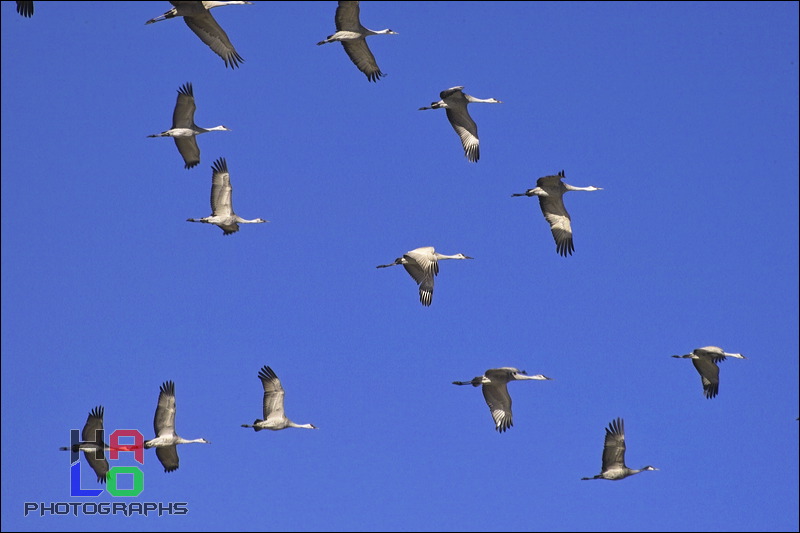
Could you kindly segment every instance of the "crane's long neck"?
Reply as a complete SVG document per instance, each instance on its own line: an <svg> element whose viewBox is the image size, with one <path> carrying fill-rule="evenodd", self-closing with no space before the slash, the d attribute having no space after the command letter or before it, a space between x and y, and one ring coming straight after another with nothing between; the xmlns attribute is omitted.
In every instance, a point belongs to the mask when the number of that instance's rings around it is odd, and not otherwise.
<svg viewBox="0 0 800 533"><path fill-rule="evenodd" d="M437 260L456 259L464 259L466 258L459 254L454 255L451 255L437 254Z"/></svg>
<svg viewBox="0 0 800 533"><path fill-rule="evenodd" d="M726 357L730 357L742 359L746 359L746 357L739 353L729 353L723 352L723 355Z"/></svg>
<svg viewBox="0 0 800 533"><path fill-rule="evenodd" d="M288 422L288 427L299 428L314 429L318 429L312 424L297 424L291 421Z"/></svg>
<svg viewBox="0 0 800 533"><path fill-rule="evenodd" d="M197 443L208 443L208 441L207 440L202 438L194 439L188 440L190 439L184 439L179 437L176 442L176 444Z"/></svg>
<svg viewBox="0 0 800 533"><path fill-rule="evenodd" d="M222 125L221 125L209 128L203 128L199 127L196 129L201 130L201 133L203 133L211 131L229 131L227 130L229 129Z"/></svg>
<svg viewBox="0 0 800 533"><path fill-rule="evenodd" d="M203 3L207 10L208 9L229 5L238 5L253 4L249 1L204 1Z"/></svg>
<svg viewBox="0 0 800 533"><path fill-rule="evenodd" d="M593 187L595 186L582 187L578 187L574 186L564 183L563 185L567 191L591 191L602 190L601 188Z"/></svg>
<svg viewBox="0 0 800 533"><path fill-rule="evenodd" d="M258 223L262 223L269 222L269 221L259 218L250 220L241 218L242 217L238 217L237 220L238 223L251 224Z"/></svg>
<svg viewBox="0 0 800 533"><path fill-rule="evenodd" d="M474 97L470 95L464 94L465 97L469 103L502 103L501 101L497 100L494 98L482 99Z"/></svg>
<svg viewBox="0 0 800 533"><path fill-rule="evenodd" d="M530 375L532 376L516 374L515 377L516 380L551 380L553 379L540 374L538 375Z"/></svg>

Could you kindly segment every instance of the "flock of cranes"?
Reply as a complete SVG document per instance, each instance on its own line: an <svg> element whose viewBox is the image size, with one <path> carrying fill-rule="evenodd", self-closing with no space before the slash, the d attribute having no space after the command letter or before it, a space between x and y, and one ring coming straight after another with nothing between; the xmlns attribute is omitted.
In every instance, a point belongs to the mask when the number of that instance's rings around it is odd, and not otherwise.
<svg viewBox="0 0 800 533"><path fill-rule="evenodd" d="M452 381L454 385L480 387L497 431L501 434L513 426L512 401L507 385L511 381L534 380L544 381L553 379L542 374L528 375L526 371L511 367L491 368L468 381ZM145 441L144 448L155 448L157 457L167 473L179 469L178 444L197 443L210 443L205 438L187 439L178 436L175 426L176 406L174 382L170 380L161 384L154 419L155 438ZM319 429L311 423L297 424L286 416L284 407L285 391L279 378L270 366L264 365L258 373L264 391L262 419L257 419L251 424L241 424L241 427L252 428L257 432L266 429L276 431L288 428ZM102 440L104 408L100 405L91 410L81 433L81 441L71 447L60 447L62 451L83 451L87 462L96 474L98 482L104 483L110 467L104 453L111 448ZM601 474L580 479L585 480L597 479L620 480L641 472L659 469L649 465L639 469L631 469L625 465L625 443L624 422L621 417L611 422L606 430L602 460ZM722 348L711 346L694 349L691 354L671 356L677 358L691 358L701 376L706 398L713 398L718 394L719 370L716 364L728 357L746 359L742 354L725 352ZM408 269L409 262L403 262L407 255L390 264L378 266L385 267L402 264ZM442 256L449 259L469 259L461 253L457 256ZM431 248L424 250L423 256L435 254ZM132 451L132 446L119 447L123 451ZM418 272L421 268L414 262L414 267Z"/></svg>
<svg viewBox="0 0 800 533"><path fill-rule="evenodd" d="M175 423L176 413L175 383L170 380L161 384L153 423L156 437L143 442L144 449L155 448L157 458L166 472L173 472L179 468L179 458L176 445L194 443L210 443L205 438L185 439L177 434ZM258 374L264 390L263 405L263 419L258 419L251 425L242 423L242 427L253 428L256 432L266 429L275 431L290 428L299 428L318 429L312 424L296 424L285 415L284 404L285 391L275 372L268 366L264 366ZM62 451L84 452L84 457L95 473L99 483L105 483L109 469L109 463L104 454L111 449L103 440L104 422L104 406L97 406L91 410L81 433L81 441L70 447L60 447ZM131 445L119 446L119 451L134 451L135 446Z"/></svg>
<svg viewBox="0 0 800 533"><path fill-rule="evenodd" d="M178 17L231 68L239 67L244 60L209 11L220 6L253 4L248 1L172 1L173 8L162 15L148 20L147 24ZM375 35L397 35L392 29L370 30L361 25L359 1L339 1L335 16L336 32L316 44L340 42L352 62L373 83L385 76L365 41L367 37ZM536 187L511 196L536 196L545 219L550 226L558 254L565 257L574 253L571 219L563 203L564 192L603 190L595 186L577 187L564 183L565 174L563 170L557 174L537 178ZM175 426L176 406L174 381L166 381L160 387L154 422L155 437L144 442L144 448L153 448L166 473L179 469L178 444L209 443L205 438L185 439L177 435ZM553 379L542 374L530 375L514 367L492 368L469 381L453 381L455 385L480 386L497 431L503 433L513 426L512 403L507 386L510 381ZM187 169L195 168L201 161L196 135L212 131L231 131L223 125L207 128L198 127L193 120L196 108L192 84L188 82L179 88L170 129L147 137L172 137ZM481 158L477 125L466 110L469 103L503 103L495 98L479 99L463 92L464 86L455 86L441 92L439 101L418 110L445 109L448 120L459 137L467 160L473 164ZM240 224L266 223L264 219L243 219L234 212L232 204L232 188L226 158L220 157L212 163L211 216L186 221L218 225L225 236L237 232ZM391 263L376 266L381 269L401 264L418 285L420 303L426 307L431 305L435 278L438 274L440 259L474 259L461 253L447 255L437 252L430 245L409 251ZM312 423L298 424L286 417L284 406L285 392L280 380L270 366L263 366L258 373L263 389L263 418L241 426L255 431L294 428L318 429ZM601 473L583 480L600 479L619 480L641 472L657 470L653 465L633 470L626 466L624 421L618 417L606 427ZM60 450L81 451L102 484L110 468L104 453L110 448L102 439L104 407L99 405L91 410L82 431L80 443ZM728 357L746 359L742 354L725 352L721 347L707 346L674 358L690 358L701 377L704 396L709 399L717 397L719 386L719 363ZM23 17L33 16L33 2L18 2L17 10Z"/></svg>

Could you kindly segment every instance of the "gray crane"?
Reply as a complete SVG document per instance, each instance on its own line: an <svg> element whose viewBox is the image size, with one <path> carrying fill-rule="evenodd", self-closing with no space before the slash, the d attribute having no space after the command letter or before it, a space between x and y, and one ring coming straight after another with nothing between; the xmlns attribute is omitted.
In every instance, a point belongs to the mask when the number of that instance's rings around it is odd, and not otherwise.
<svg viewBox="0 0 800 533"><path fill-rule="evenodd" d="M625 464L625 454L626 446L625 442L624 423L623 419L619 418L613 420L605 430L604 448L602 458L602 466L601 473L592 477L585 477L580 479L585 480L600 479L613 480L620 480L640 472L658 470L657 468L648 465L640 469L630 469Z"/></svg>
<svg viewBox="0 0 800 533"><path fill-rule="evenodd" d="M424 306L430 306L432 301L432 296L434 285L434 277L438 274L439 270L438 261L449 259L473 259L472 257L459 253L452 255L447 255L441 254L435 251L434 247L427 246L418 248L410 251L398 258L392 263L383 265L379 265L375 268L384 268L400 264L402 264L406 270L416 282L419 286L420 303Z"/></svg>
<svg viewBox="0 0 800 533"><path fill-rule="evenodd" d="M440 92L440 101L432 103L430 107L422 107L418 110L439 109L445 109L449 122L459 136L467 159L471 162L477 162L480 156L477 126L467 111L467 104L472 103L504 103L494 98L482 99L476 98L463 92L463 86L456 86Z"/></svg>
<svg viewBox="0 0 800 533"><path fill-rule="evenodd" d="M511 405L512 401L507 389L507 382L517 380L549 380L553 379L540 374L528 376L526 371L511 367L502 367L487 370L484 375L478 376L469 381L453 381L454 385L463 385L482 386L482 392L496 426L496 430L501 433L505 431L513 425Z"/></svg>
<svg viewBox="0 0 800 533"><path fill-rule="evenodd" d="M252 428L257 432L265 429L277 431L287 428L296 428L319 429L312 424L297 424L292 421L285 415L284 404L285 392L280 380L271 368L265 365L259 372L258 376L261 380L264 392L263 401L263 419L256 419L252 425L242 424L241 427Z"/></svg>
<svg viewBox="0 0 800 533"><path fill-rule="evenodd" d="M147 135L150 137L173 137L177 148L185 163L185 168L189 170L200 163L200 151L196 141L197 135L211 131L231 131L230 129L222 125L206 129L198 126L194 123L194 117L196 106L193 94L193 88L191 83L186 83L178 89L178 95L173 114L172 128L158 134Z"/></svg>
<svg viewBox="0 0 800 533"><path fill-rule="evenodd" d="M550 225L558 253L563 256L571 255L574 250L570 215L565 208L563 201L563 193L570 191L595 191L603 189L594 186L582 187L576 187L563 182L564 170L555 175L540 177L537 181L537 186L522 193L514 193L511 197L524 196L538 196L540 207L546 220Z"/></svg>
<svg viewBox="0 0 800 533"><path fill-rule="evenodd" d="M230 177L225 158L220 158L212 164L212 183L210 201L213 215L198 219L190 218L186 221L213 224L223 229L224 236L239 231L239 223L264 223L270 221L259 218L250 220L240 217L233 211L232 202L232 187L230 181Z"/></svg>
<svg viewBox="0 0 800 533"><path fill-rule="evenodd" d="M156 455L163 466L165 472L171 472L179 468L179 460L177 449L177 444L196 443L209 443L209 441L203 438L188 440L177 435L175 427L176 403L174 382L170 380L165 382L161 385L154 421L155 438L144 442L144 448L156 447Z"/></svg>
<svg viewBox="0 0 800 533"><path fill-rule="evenodd" d="M346 53L358 69L364 73L369 81L377 81L386 74L382 72L378 66L374 56L367 45L366 37L374 35L389 34L398 34L390 29L375 31L365 28L360 21L360 9L358 1L339 1L335 16L336 32L316 44L319 45L339 41L343 46Z"/></svg>
<svg viewBox="0 0 800 533"><path fill-rule="evenodd" d="M103 442L103 432L104 426L103 422L104 412L104 406L98 406L90 411L81 434L81 442L75 444L71 447L61 447L60 450L65 451L74 451L83 450L85 458L96 474L98 483L105 483L109 468L109 464L105 456L104 452L110 450L109 445Z"/></svg>
<svg viewBox="0 0 800 533"><path fill-rule="evenodd" d="M684 355L674 355L671 357L680 358L687 358L691 359L693 364L700 375L704 394L707 399L713 398L718 394L719 384L719 369L717 364L723 361L728 357L743 359L747 358L740 353L726 353L722 348L715 346L707 346L695 349L691 353Z"/></svg>

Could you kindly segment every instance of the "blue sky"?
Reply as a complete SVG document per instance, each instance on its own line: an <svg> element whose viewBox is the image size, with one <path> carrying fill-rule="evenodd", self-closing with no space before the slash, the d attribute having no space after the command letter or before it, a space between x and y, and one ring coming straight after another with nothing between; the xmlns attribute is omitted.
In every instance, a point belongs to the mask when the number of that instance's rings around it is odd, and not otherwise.
<svg viewBox="0 0 800 533"><path fill-rule="evenodd" d="M2 20L2 529L32 531L400 530L797 531L798 526L798 2L671 3L363 2L360 16L365 27L397 31L367 41L386 77L370 84L337 43L314 46L334 31L335 2L259 2L212 11L246 62L232 71L179 20L143 24L170 8L167 2L37 3L32 19L22 17L4 0ZM144 457L144 493L131 500L102 495L84 501L187 502L187 516L23 516L24 502L72 502L68 453L58 451L95 405L105 406L105 430L136 428L152 439L152 420L161 382L176 381L178 433L212 442L180 446L181 468L166 475L150 449ZM563 168L570 185L603 187L603 191L567 193L576 253L561 258L535 199L510 197ZM479 389L451 385L504 365L550 376L554 381L510 383L515 426L498 435ZM417 111L456 84L478 98L498 98L503 104L469 106L481 139L481 161L469 164L443 111ZM193 83L197 124L232 129L200 135L201 163L187 171L171 139L146 137L169 128L177 89ZM185 222L209 215L210 164L221 156L228 161L238 215L271 220L226 237L217 227ZM375 269L422 245L475 260L442 262L431 307L421 307L414 282L401 268ZM288 417L321 428L256 433L239 425L260 418L262 390L257 370L269 364L284 383ZM617 416L625 419L628 467L659 467L620 482L579 480L599 473L604 429ZM709 344L748 356L723 362L719 397L707 401L691 362L670 357ZM83 468L83 487L98 487L90 470Z"/></svg>

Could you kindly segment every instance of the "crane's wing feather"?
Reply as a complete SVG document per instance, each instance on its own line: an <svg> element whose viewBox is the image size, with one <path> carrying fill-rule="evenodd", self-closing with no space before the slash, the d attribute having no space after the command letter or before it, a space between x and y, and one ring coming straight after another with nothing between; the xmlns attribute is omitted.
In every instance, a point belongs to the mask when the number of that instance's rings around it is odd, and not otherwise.
<svg viewBox="0 0 800 533"><path fill-rule="evenodd" d="M33 1L23 1L17 0L16 5L16 9L19 14L25 17L31 17L34 13L34 5Z"/></svg>
<svg viewBox="0 0 800 533"><path fill-rule="evenodd" d="M96 406L90 413L82 431L81 440L87 442L92 442L98 444L99 449L93 450L84 450L84 456L89 464L96 474L98 482L103 483L106 481L106 476L109 469L109 464L104 454L103 423L104 408L101 406Z"/></svg>
<svg viewBox="0 0 800 533"><path fill-rule="evenodd" d="M212 183L210 200L212 212L214 216L231 216L233 213L232 200L232 188L225 158L219 158L212 166Z"/></svg>
<svg viewBox="0 0 800 533"><path fill-rule="evenodd" d="M350 31L357 32L361 31L360 16L360 9L358 1L339 1L335 16L336 31Z"/></svg>
<svg viewBox="0 0 800 533"><path fill-rule="evenodd" d="M175 435L175 420L176 406L174 382L168 381L161 385L157 406L154 418L154 429L157 437L170 436Z"/></svg>
<svg viewBox="0 0 800 533"><path fill-rule="evenodd" d="M561 197L553 197L539 196L539 202L541 210L547 222L549 223L553 237L557 246L557 252L563 256L571 255L574 251L573 236L571 226L571 220L569 215L565 208Z"/></svg>
<svg viewBox="0 0 800 533"><path fill-rule="evenodd" d="M511 406L512 402L507 389L507 383L503 382L492 382L483 384L482 389L483 395L492 415L497 431L502 432L513 426Z"/></svg>
<svg viewBox="0 0 800 533"><path fill-rule="evenodd" d="M82 441L103 444L103 424L104 408L101 406L97 406L90 412L82 431L81 437Z"/></svg>
<svg viewBox="0 0 800 533"><path fill-rule="evenodd" d="M179 465L179 459L176 445L170 445L172 446L160 447L156 447L156 454L163 467L165 472L171 472L178 469Z"/></svg>
<svg viewBox="0 0 800 533"><path fill-rule="evenodd" d="M205 12L192 16L184 16L184 20L188 27L205 43L224 60L226 67L236 68L244 60L236 51L225 32L219 25L209 12Z"/></svg>
<svg viewBox="0 0 800 533"><path fill-rule="evenodd" d="M479 158L479 141L478 137L477 126L470 116L467 111L466 105L453 106L450 102L447 102L446 112L448 119L456 132L459 136L467 159L471 162L477 162Z"/></svg>
<svg viewBox="0 0 800 533"><path fill-rule="evenodd" d="M193 94L193 88L191 83L187 83L179 88L177 99L173 114L172 128L195 128L194 115L196 110L196 106Z"/></svg>
<svg viewBox="0 0 800 533"><path fill-rule="evenodd" d="M624 460L626 447L624 438L624 422L620 417L610 423L608 428L606 428L606 433L604 443L604 448L602 458L602 472L606 471L610 469L625 468L625 462Z"/></svg>
<svg viewBox="0 0 800 533"><path fill-rule="evenodd" d="M432 295L434 287L434 278L439 272L438 261L431 261L425 251L429 251L429 247L424 249L413 250L403 255L407 262L402 263L405 269L416 282L419 286L420 302L425 306L430 306L432 301ZM430 249L431 253L434 250Z"/></svg>
<svg viewBox="0 0 800 533"><path fill-rule="evenodd" d="M191 136L189 137L173 137L177 148L185 163L185 168L187 169L192 168L198 165L200 161L200 152L199 147L196 141L196 136Z"/></svg>
<svg viewBox="0 0 800 533"><path fill-rule="evenodd" d="M260 370L259 375L264 390L263 407L263 419L267 420L271 418L281 419L285 418L284 403L285 392L279 379L272 369L267 365Z"/></svg>
<svg viewBox="0 0 800 533"><path fill-rule="evenodd" d="M712 358L706 357L701 357L698 359L691 359L693 364L700 375L703 387L705 397L709 399L713 398L718 394L719 382L719 369Z"/></svg>
<svg viewBox="0 0 800 533"><path fill-rule="evenodd" d="M107 474L109 470L109 464L104 454L104 450L101 448L96 450L84 450L84 457L97 476L97 481L100 483L105 483L107 478Z"/></svg>
<svg viewBox="0 0 800 533"><path fill-rule="evenodd" d="M557 246L557 252L563 256L571 255L574 250L570 216L563 203L563 195L565 188L562 182L563 176L559 175L553 175L537 178L537 188L545 192L547 196L538 195L540 208L546 220L550 225L552 234Z"/></svg>
<svg viewBox="0 0 800 533"><path fill-rule="evenodd" d="M385 75L378 66L375 58L368 46L365 38L348 41L340 41L351 60L357 67L361 71L366 75L369 81L376 81Z"/></svg>

